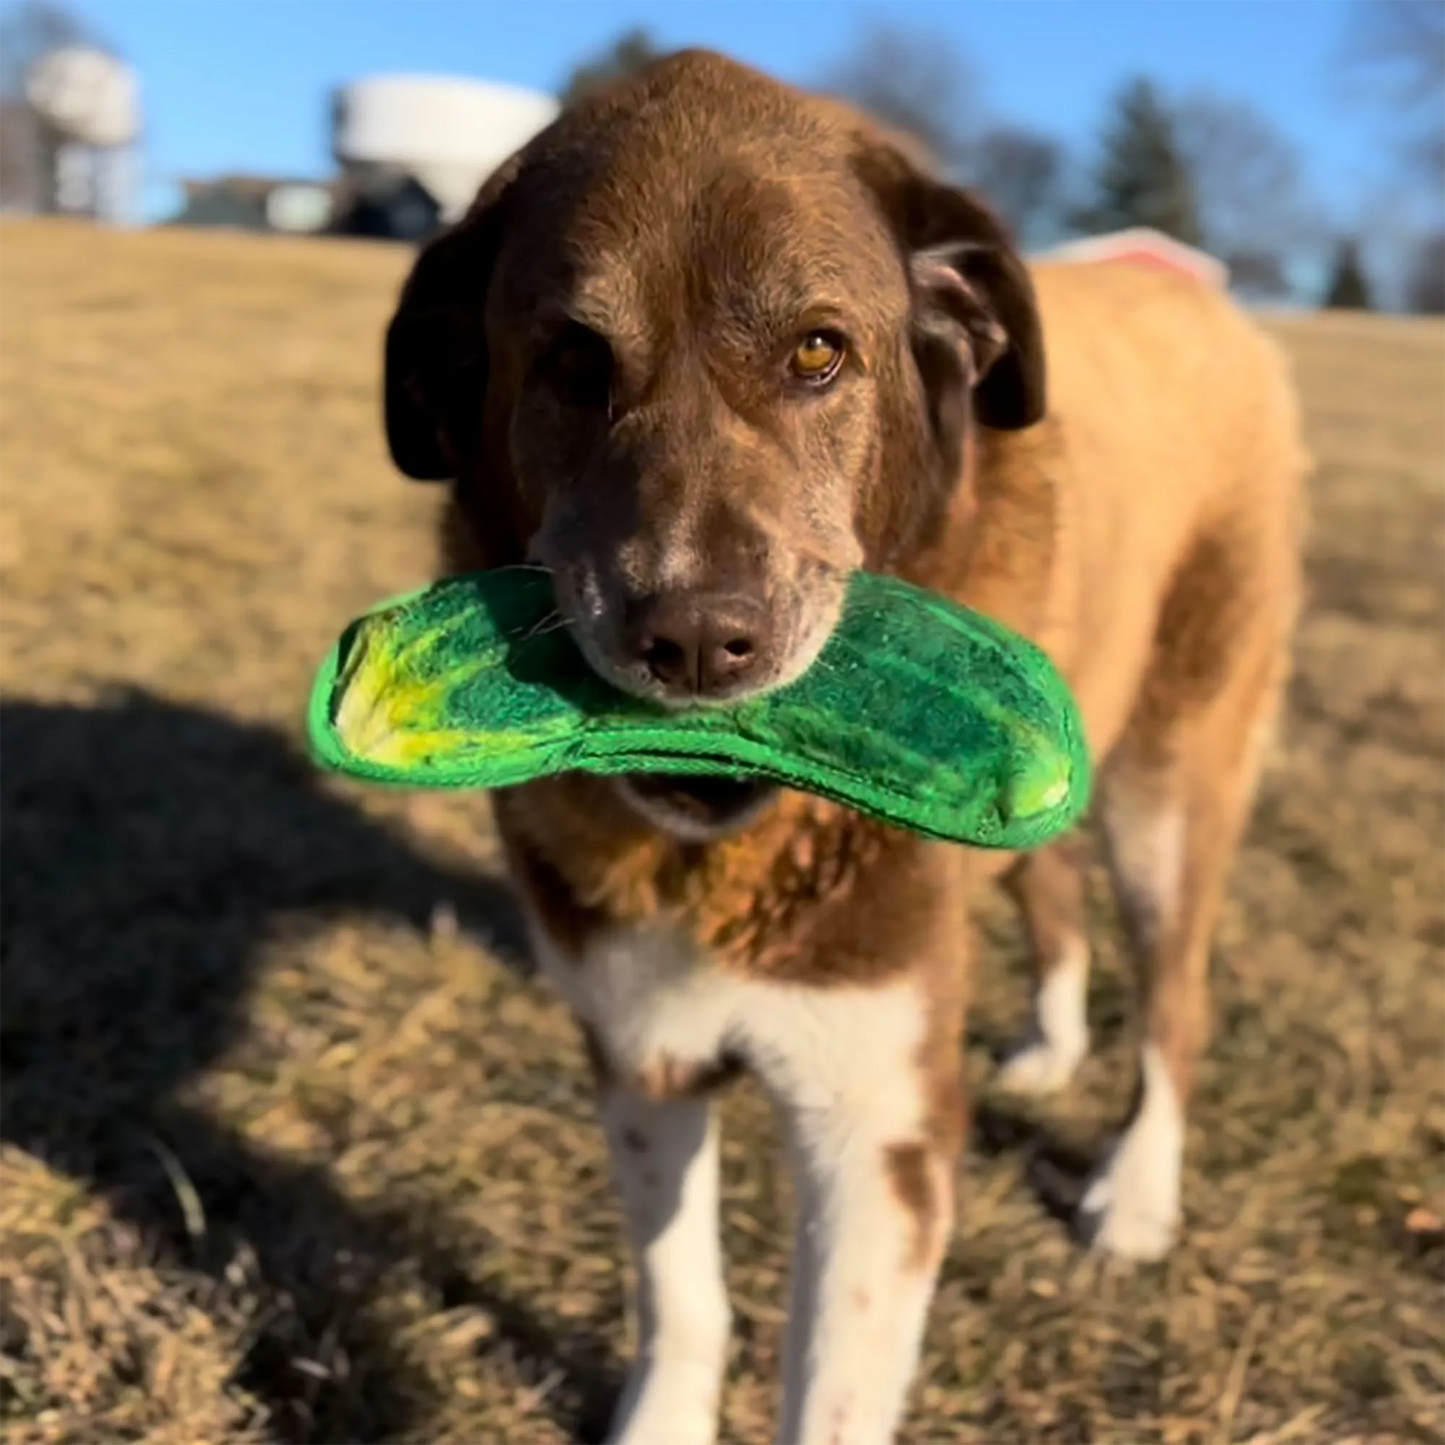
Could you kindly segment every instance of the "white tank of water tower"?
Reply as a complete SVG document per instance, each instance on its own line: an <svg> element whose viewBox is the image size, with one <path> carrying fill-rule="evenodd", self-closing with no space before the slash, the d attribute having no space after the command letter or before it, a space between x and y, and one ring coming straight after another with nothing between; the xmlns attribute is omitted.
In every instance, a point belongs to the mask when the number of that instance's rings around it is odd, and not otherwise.
<svg viewBox="0 0 1445 1445"><path fill-rule="evenodd" d="M333 104L333 153L344 174L364 186L371 180L410 176L423 186L440 207L442 221L450 221L462 214L487 176L512 153L553 120L560 109L555 97L526 89L460 77L424 75L379 75L358 80L336 92Z"/></svg>
<svg viewBox="0 0 1445 1445"><path fill-rule="evenodd" d="M133 71L116 57L88 46L61 46L40 56L25 73L24 98L43 125L42 147L48 194L42 207L117 221L129 219L137 178L134 149L141 127L139 84Z"/></svg>

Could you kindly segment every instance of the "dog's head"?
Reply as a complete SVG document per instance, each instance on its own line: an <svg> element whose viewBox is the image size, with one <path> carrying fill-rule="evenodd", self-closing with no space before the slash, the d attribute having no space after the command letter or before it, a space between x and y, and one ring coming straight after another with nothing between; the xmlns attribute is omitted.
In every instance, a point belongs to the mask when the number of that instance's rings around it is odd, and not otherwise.
<svg viewBox="0 0 1445 1445"><path fill-rule="evenodd" d="M788 683L812 664L835 624L851 569L896 570L936 534L964 474L970 427L1023 428L1044 412L1042 347L1031 285L1000 224L975 198L938 180L852 110L801 94L714 55L688 51L568 112L492 177L465 218L420 254L386 338L386 426L393 459L412 478L455 480L457 505L487 566L532 561L551 569L562 615L592 667L624 690L675 707L725 701Z"/></svg>

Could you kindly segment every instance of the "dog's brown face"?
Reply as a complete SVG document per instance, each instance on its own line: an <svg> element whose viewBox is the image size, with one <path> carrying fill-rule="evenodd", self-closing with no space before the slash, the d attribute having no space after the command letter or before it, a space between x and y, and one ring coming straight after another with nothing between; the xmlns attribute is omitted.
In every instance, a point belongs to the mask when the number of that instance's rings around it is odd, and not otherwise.
<svg viewBox="0 0 1445 1445"><path fill-rule="evenodd" d="M568 113L491 179L466 219L421 254L387 336L387 427L394 460L412 477L456 479L457 504L487 565L532 561L552 572L560 612L592 667L623 689L669 706L706 705L774 688L799 676L817 656L837 620L847 574L856 567L897 568L937 529L960 479L971 412L992 427L1026 426L1042 413L1042 361L1030 283L994 219L969 196L933 181L851 111L803 96L710 54L676 55L641 78Z"/></svg>

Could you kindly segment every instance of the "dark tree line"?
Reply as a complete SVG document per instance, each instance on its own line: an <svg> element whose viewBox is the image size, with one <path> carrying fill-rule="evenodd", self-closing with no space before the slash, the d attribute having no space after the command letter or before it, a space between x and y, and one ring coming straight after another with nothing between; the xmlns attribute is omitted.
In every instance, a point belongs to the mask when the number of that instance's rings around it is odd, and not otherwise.
<svg viewBox="0 0 1445 1445"><path fill-rule="evenodd" d="M818 88L850 101L919 142L943 171L987 196L1025 246L1042 247L1073 234L1148 226L1220 255L1240 284L1261 295L1283 295L1288 291L1287 258L1301 249L1318 248L1328 232L1304 182L1302 166L1293 144L1259 112L1243 102L1209 93L1173 98L1143 77L1129 82L1110 98L1094 155L1077 159L1054 137L1014 121L991 115L980 101L981 87L970 60L943 35L878 23L862 31L853 47L820 74ZM633 31L576 70L561 91L565 103L641 68L664 52L645 31Z"/></svg>
<svg viewBox="0 0 1445 1445"><path fill-rule="evenodd" d="M1396 174L1407 183L1421 188L1430 216L1406 263L1403 297L1409 310L1445 314L1445 4L1438 0L1354 0L1344 48L1345 72L1356 94L1379 114L1388 155L1394 156Z"/></svg>
<svg viewBox="0 0 1445 1445"><path fill-rule="evenodd" d="M916 138L943 171L987 196L1027 247L1046 246L1069 235L1147 225L1224 259L1238 284L1260 296L1287 294L1289 258L1335 247L1324 303L1369 306L1372 292L1360 235L1335 237L1308 189L1295 145L1257 109L1237 99L1208 92L1173 97L1143 76L1129 81L1109 99L1092 154L1076 157L1051 135L988 112L975 66L945 35L879 22L861 32L853 46L815 79L818 85ZM1387 115L1398 170L1430 188L1439 218L1419 240L1406 268L1404 291L1412 310L1445 311L1445 4L1440 0L1355 0L1345 40L1345 64L1360 97ZM38 55L59 44L97 41L89 26L53 0L23 0L0 8L0 204L31 187L29 121L21 94L24 71ZM574 70L560 91L564 105L645 67L666 52L645 29L635 28Z"/></svg>

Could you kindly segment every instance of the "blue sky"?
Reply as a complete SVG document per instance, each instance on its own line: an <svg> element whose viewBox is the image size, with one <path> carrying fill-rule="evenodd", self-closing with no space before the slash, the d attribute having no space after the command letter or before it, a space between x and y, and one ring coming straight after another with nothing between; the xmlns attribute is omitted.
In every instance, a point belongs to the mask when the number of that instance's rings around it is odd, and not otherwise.
<svg viewBox="0 0 1445 1445"><path fill-rule="evenodd" d="M553 91L574 65L634 23L646 25L662 45L707 44L800 83L819 78L872 18L947 35L977 67L985 109L1054 133L1086 156L1110 91L1126 76L1146 72L1173 90L1203 87L1246 98L1270 117L1303 151L1313 187L1341 226L1379 209L1385 177L1381 118L1346 99L1339 65L1349 0L892 0L869 7L833 0L732 0L704 5L677 0L510 0L71 0L71 7L140 70L147 120L147 214L163 214L173 205L175 178L233 170L324 175L328 170L325 98L331 86L379 70L464 73Z"/></svg>

